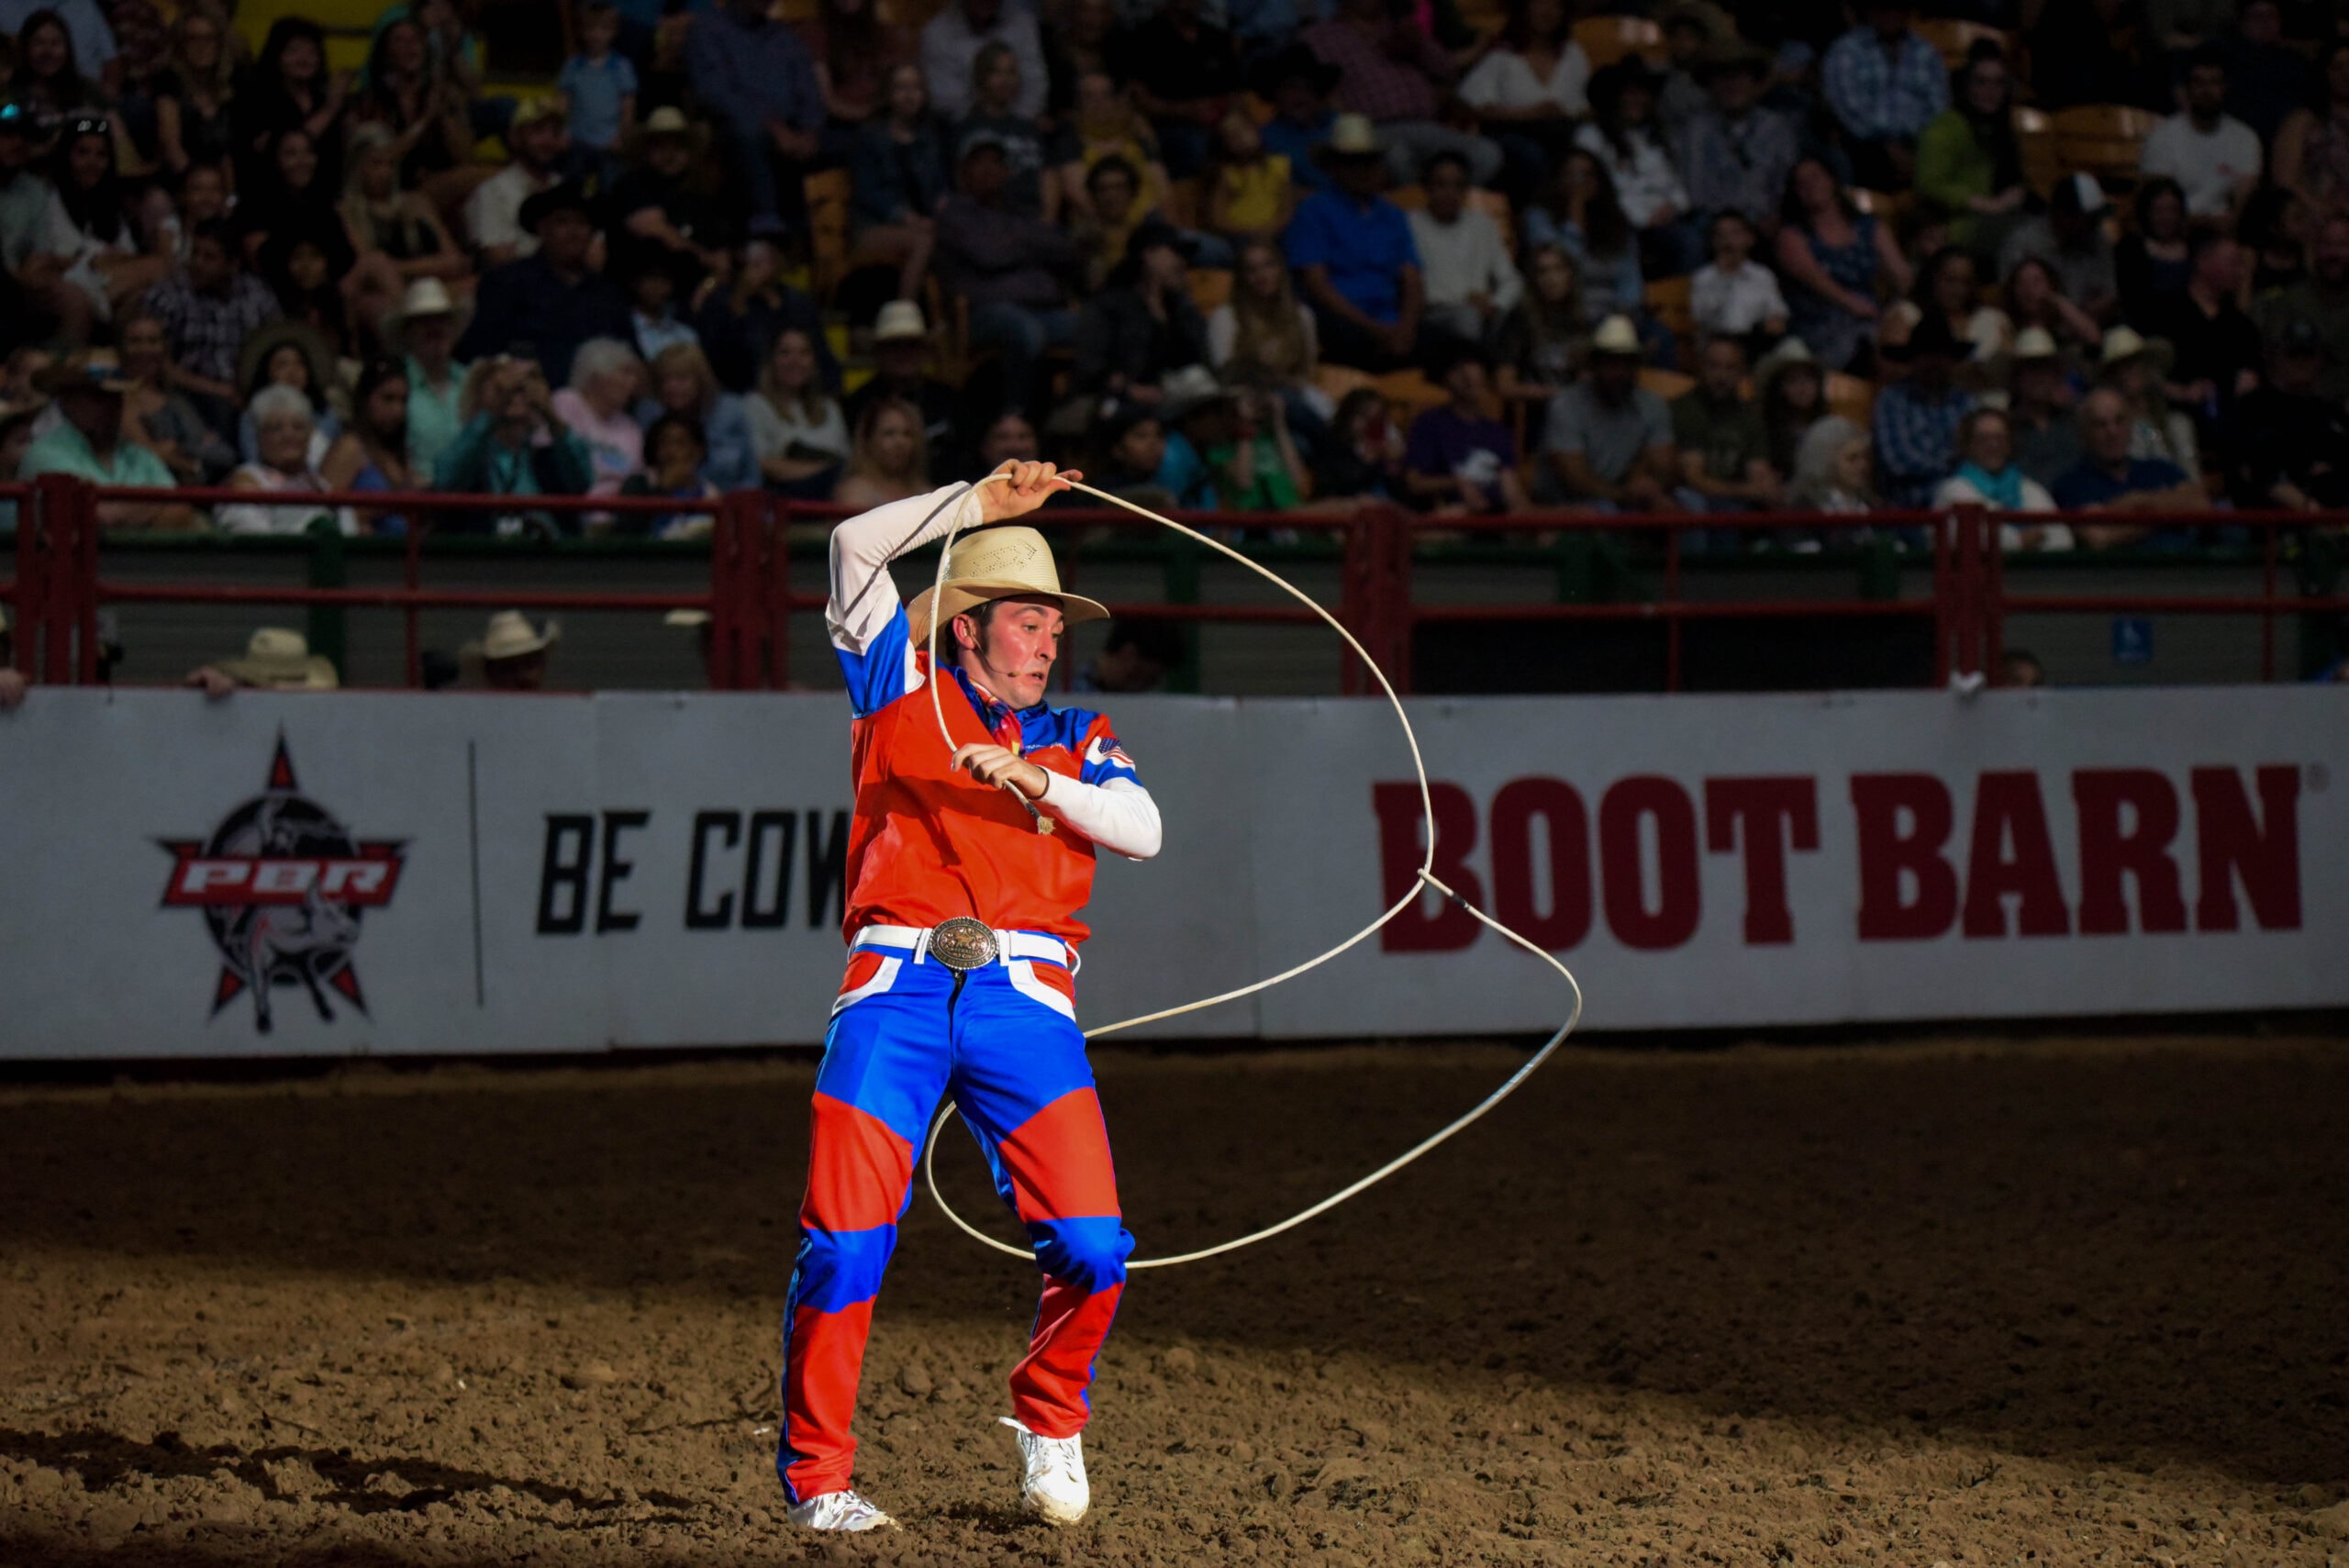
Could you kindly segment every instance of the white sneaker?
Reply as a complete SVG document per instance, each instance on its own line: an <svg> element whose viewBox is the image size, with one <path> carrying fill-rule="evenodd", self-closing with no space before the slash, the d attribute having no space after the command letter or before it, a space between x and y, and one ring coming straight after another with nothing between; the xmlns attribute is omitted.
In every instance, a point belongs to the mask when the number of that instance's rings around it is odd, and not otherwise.
<svg viewBox="0 0 2349 1568"><path fill-rule="evenodd" d="M787 1508L787 1517L792 1524L810 1529L852 1532L860 1532L882 1528L897 1529L897 1522L852 1490L845 1489L818 1496Z"/></svg>
<svg viewBox="0 0 2349 1568"><path fill-rule="evenodd" d="M1036 1434L1014 1418L1000 1418L1001 1424L1012 1429L1024 1462L1023 1496L1028 1507L1048 1523L1062 1528L1081 1522L1089 1507L1089 1492L1081 1449L1081 1435L1055 1440Z"/></svg>

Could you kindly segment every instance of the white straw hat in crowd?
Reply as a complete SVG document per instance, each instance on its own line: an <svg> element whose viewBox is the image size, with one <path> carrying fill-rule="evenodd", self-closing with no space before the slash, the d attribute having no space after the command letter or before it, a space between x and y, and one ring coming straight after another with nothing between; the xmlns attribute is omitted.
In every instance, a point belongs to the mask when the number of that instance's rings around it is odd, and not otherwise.
<svg viewBox="0 0 2349 1568"><path fill-rule="evenodd" d="M2175 352L2171 344L2165 339L2147 339L2133 328L2124 325L2108 330L2102 340L2099 361L2100 368L2109 369L2140 355L2150 355L2158 369L2165 372L2175 361Z"/></svg>
<svg viewBox="0 0 2349 1568"><path fill-rule="evenodd" d="M2060 348L2049 331L2043 328L2034 326L2025 328L2016 335L2010 356L2017 361L2037 361L2060 357Z"/></svg>
<svg viewBox="0 0 2349 1568"><path fill-rule="evenodd" d="M1161 400L1155 413L1162 421L1170 425L1201 407L1237 395L1233 391L1222 385L1212 370L1202 364L1192 364L1171 371L1161 383Z"/></svg>
<svg viewBox="0 0 2349 1568"><path fill-rule="evenodd" d="M422 277L412 281L407 286L397 313L398 318L403 321L424 317L453 315L458 307L441 280L432 277Z"/></svg>
<svg viewBox="0 0 2349 1568"><path fill-rule="evenodd" d="M504 611L491 615L483 639L465 645L461 651L461 657L490 662L523 657L544 651L560 639L560 625L550 618L540 630L518 611Z"/></svg>
<svg viewBox="0 0 2349 1568"><path fill-rule="evenodd" d="M873 339L877 343L896 340L926 339L928 328L921 308L918 303L907 300L894 300L884 305L876 316Z"/></svg>
<svg viewBox="0 0 2349 1568"><path fill-rule="evenodd" d="M310 652L304 633L291 628L262 627L250 635L244 658L220 662L214 667L239 683L260 688L323 690L337 689L340 681L331 661Z"/></svg>
<svg viewBox="0 0 2349 1568"><path fill-rule="evenodd" d="M1329 152L1337 156L1373 156L1380 152L1375 128L1369 117L1354 113L1343 113L1335 117L1327 146Z"/></svg>
<svg viewBox="0 0 2349 1568"><path fill-rule="evenodd" d="M1029 595L1054 597L1062 606L1064 626L1109 617L1108 608L1094 600L1063 591L1051 547L1037 529L1021 526L986 528L957 539L946 562L944 586L926 589L907 605L910 633L916 647L927 647L934 598L946 620L993 599Z"/></svg>
<svg viewBox="0 0 2349 1568"><path fill-rule="evenodd" d="M713 616L709 610L692 608L677 608L667 612L663 618L663 625L674 628L697 629L712 623Z"/></svg>
<svg viewBox="0 0 2349 1568"><path fill-rule="evenodd" d="M1640 357L1643 350L1635 325L1626 315L1609 315L1599 325L1591 339L1591 352L1598 354Z"/></svg>

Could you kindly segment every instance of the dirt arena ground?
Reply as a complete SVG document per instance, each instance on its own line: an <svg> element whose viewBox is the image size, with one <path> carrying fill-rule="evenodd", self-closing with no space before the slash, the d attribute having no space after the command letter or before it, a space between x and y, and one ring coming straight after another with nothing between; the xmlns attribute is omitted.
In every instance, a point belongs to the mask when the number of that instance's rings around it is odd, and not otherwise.
<svg viewBox="0 0 2349 1568"><path fill-rule="evenodd" d="M1565 1054L1475 1134L1313 1228L1230 1261L1137 1276L1102 1368L1088 1444L1097 1507L1080 1530L1052 1533L1019 1517L1000 1384L1025 1335L1032 1282L918 1205L907 1224L867 1363L860 1482L907 1522L887 1538L814 1540L787 1531L773 1472L777 1314L788 1270L811 1068L799 1061L529 1071L354 1069L296 1084L0 1089L0 1563L977 1563L2325 1564L2349 1568L2349 1043L2214 1038ZM1398 1047L1228 1057L1103 1053L1099 1068L1130 1220L1147 1252L1186 1248L1279 1215L1365 1169L1475 1099L1520 1058L1496 1047ZM993 1216L968 1145L953 1150L953 1195Z"/></svg>

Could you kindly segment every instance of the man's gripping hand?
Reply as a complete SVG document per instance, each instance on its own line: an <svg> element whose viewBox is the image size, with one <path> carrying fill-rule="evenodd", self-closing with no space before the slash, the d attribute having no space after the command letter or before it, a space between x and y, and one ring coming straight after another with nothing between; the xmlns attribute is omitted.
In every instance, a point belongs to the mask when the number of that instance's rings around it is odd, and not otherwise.
<svg viewBox="0 0 2349 1568"><path fill-rule="evenodd" d="M1074 470L1062 473L1052 462L1007 460L994 473L1009 477L981 485L978 492L985 523L996 523L1024 515L1041 506L1052 495L1068 489L1071 481L1083 479L1082 472Z"/></svg>
<svg viewBox="0 0 2349 1568"><path fill-rule="evenodd" d="M958 748L952 758L952 766L967 771L985 785L1009 787L1030 801L1041 799L1049 783L1042 769L1007 748L991 743L973 742Z"/></svg>

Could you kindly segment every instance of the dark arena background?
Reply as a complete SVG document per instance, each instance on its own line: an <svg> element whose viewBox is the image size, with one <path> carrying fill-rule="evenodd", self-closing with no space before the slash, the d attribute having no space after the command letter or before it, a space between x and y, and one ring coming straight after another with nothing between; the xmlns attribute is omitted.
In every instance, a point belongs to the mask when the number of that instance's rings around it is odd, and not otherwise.
<svg viewBox="0 0 2349 1568"><path fill-rule="evenodd" d="M2349 1568L2349 6L2294 0L0 0L0 1568L748 1568L763 1564L1663 1568ZM909 704L911 745L939 740L916 665L840 586L881 553L844 521L1044 458L1098 487L1022 517L1052 547L981 546L1107 610L1058 644L1046 701L1107 716L1055 761L1150 790L1163 851L1097 857L1073 1006L1088 1030L1249 985L1382 927L1287 984L1091 1041L1124 1220L1149 1261L1277 1225L1466 1116L1578 1021L1491 1114L1328 1214L1235 1252L1130 1274L1091 1388L1089 1514L1056 1530L1025 1507L1007 1384L1038 1319L1036 1269L956 1231L915 1172L857 1392L854 1485L903 1528L851 1536L795 1526L777 1473L783 1344L828 1020L895 984L858 953L859 813L900 786L855 773L848 692ZM961 1129L937 1158L943 1199L1000 1242L1027 1241ZM1051 953L1005 944L991 1006L1065 1007ZM992 810L1044 864L1091 844L1057 806L1054 840L977 784L950 839ZM1088 1124L1025 1112L1093 1194ZM893 561L903 599L937 581L929 544Z"/></svg>

